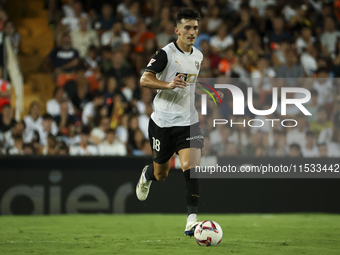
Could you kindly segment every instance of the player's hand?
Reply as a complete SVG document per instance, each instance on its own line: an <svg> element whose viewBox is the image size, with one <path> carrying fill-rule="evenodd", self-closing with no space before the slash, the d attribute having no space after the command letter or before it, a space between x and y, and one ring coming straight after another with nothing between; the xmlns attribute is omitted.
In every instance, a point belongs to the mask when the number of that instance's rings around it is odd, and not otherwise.
<svg viewBox="0 0 340 255"><path fill-rule="evenodd" d="M217 91L217 93L222 100L224 97L224 93L220 91Z"/></svg>
<svg viewBox="0 0 340 255"><path fill-rule="evenodd" d="M182 89L186 87L187 85L187 83L180 77L185 77L185 75L183 74L178 74L169 84L168 82L167 88L169 89L173 89L177 87Z"/></svg>

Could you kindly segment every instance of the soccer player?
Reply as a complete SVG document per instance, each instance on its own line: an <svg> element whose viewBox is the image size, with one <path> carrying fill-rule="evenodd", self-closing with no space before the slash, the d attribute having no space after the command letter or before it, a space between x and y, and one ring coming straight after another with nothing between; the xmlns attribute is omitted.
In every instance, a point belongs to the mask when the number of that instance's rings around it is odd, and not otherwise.
<svg viewBox="0 0 340 255"><path fill-rule="evenodd" d="M200 165L201 154L201 150L203 146L203 137L200 130L198 115L194 105L196 82L203 56L201 52L193 46L198 33L198 23L200 19L200 15L197 11L190 9L183 9L177 13L175 32L178 36L177 41L170 43L161 49L157 51L148 64L140 80L141 86L158 90L154 100L154 111L151 116L149 123L149 137L152 150L153 163L144 167L140 178L136 188L136 193L139 200L143 201L147 198L152 181L164 181L168 174L170 169L170 159L175 152L178 153L185 180L185 194L188 215L187 222L185 229L185 235L193 236L195 227L198 223L197 217L199 197L199 184L198 179L190 178L190 169Z"/></svg>

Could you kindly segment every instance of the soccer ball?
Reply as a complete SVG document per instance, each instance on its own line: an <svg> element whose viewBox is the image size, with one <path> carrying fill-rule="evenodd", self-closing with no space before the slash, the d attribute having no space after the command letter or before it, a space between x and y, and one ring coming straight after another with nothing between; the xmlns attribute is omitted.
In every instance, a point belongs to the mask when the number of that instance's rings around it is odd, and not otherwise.
<svg viewBox="0 0 340 255"><path fill-rule="evenodd" d="M194 234L195 239L199 246L214 246L218 245L221 241L223 236L223 232L222 229L219 224L215 222L210 220L206 220L198 224L195 229Z"/></svg>

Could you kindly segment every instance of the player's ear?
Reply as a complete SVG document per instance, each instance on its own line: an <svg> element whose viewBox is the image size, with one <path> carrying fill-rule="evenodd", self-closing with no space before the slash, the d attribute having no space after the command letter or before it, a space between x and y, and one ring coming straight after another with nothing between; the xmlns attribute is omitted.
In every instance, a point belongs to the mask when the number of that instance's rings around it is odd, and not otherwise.
<svg viewBox="0 0 340 255"><path fill-rule="evenodd" d="M177 35L179 31L179 30L176 26L174 29L174 30Z"/></svg>

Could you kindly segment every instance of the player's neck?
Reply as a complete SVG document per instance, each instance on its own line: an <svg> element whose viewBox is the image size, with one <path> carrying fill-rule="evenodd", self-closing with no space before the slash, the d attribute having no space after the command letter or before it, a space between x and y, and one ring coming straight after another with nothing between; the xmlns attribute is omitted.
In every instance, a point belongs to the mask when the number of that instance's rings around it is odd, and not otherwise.
<svg viewBox="0 0 340 255"><path fill-rule="evenodd" d="M176 43L180 49L184 52L191 52L192 50L192 45L187 45L182 42L183 41L177 40Z"/></svg>

